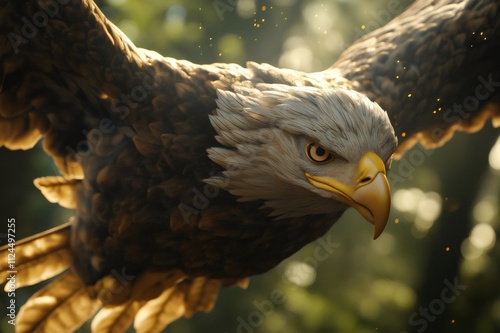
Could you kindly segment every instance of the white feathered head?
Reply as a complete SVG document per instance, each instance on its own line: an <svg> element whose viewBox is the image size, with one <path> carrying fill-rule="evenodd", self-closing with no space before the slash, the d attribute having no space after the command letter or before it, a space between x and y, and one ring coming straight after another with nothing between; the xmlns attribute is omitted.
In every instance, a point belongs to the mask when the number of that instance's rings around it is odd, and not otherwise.
<svg viewBox="0 0 500 333"><path fill-rule="evenodd" d="M218 135L217 140L224 147L213 147L208 150L210 159L225 168L223 175L210 178L205 181L223 189L238 197L239 201L263 200L277 218L283 218L319 214L337 214L350 206L358 210L367 220L375 225L375 237L379 236L386 224L390 208L390 193L386 172L397 144L397 140L387 115L378 105L359 93L338 88L321 89L310 87L260 84L253 88L241 88L236 92L218 90L217 111L209 118Z"/></svg>

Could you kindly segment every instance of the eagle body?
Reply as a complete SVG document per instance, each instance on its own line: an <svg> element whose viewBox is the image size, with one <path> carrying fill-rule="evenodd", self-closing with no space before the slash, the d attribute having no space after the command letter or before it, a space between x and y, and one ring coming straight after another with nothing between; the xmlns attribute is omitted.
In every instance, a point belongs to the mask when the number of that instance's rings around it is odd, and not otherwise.
<svg viewBox="0 0 500 333"><path fill-rule="evenodd" d="M418 1L400 17L356 42L330 69L312 74L250 62L244 67L234 64L197 65L187 61L163 57L152 51L136 48L121 31L108 21L91 0L0 0L0 144L10 149L30 149L42 138L44 150L52 157L61 175L35 179L35 184L48 200L75 211L74 217L66 224L16 243L17 287L31 285L63 273L31 297L18 314L17 332L59 332L75 330L95 314L92 325L93 332L124 331L131 323L138 332L157 332L180 317L212 309L220 287L236 285L244 288L250 276L265 272L327 231L350 206L375 226L375 238L383 231L389 215L390 195L386 174L394 153L400 154L418 139L430 146L444 143L456 129L473 130L481 126L488 117L499 121L498 95L494 93L480 103L477 111L465 119L449 121L432 113L438 102L442 108L452 106L458 96L469 96L479 75L499 82L498 60L499 14L497 1ZM469 48L470 35L477 30L488 34L488 41ZM446 44L431 62L422 58L429 48ZM44 12L48 20L41 28L25 18L42 17ZM0 278L8 277L7 261L0 265ZM449 45L443 36L458 36ZM396 150L398 138L404 145Z"/></svg>
<svg viewBox="0 0 500 333"><path fill-rule="evenodd" d="M229 69L240 74L237 85L227 86L234 79L223 64L217 71L207 67L190 64L184 68L186 78L164 81L156 78L154 94L146 105L136 102L129 116L135 119L131 127L117 128L109 134L89 135L98 138L92 148L74 155L82 166L84 178L76 187L77 212L72 232L72 247L74 267L84 281L91 285L113 269L137 274L146 268L164 270L178 268L191 276L238 279L265 272L310 242L324 234L349 206L344 204L326 203L327 208L313 207L311 214L298 211L295 215L278 217L286 213L274 209L265 194L241 201L242 195L234 195L222 189L234 179L224 179L224 173L238 171L241 167L214 161L220 150L229 146L221 140L217 141L217 133L209 116L216 120L217 101L222 104L215 87L234 95L234 89L260 90L253 88L272 89L257 73L235 65ZM286 206L295 199L286 195L285 191L294 191L293 187L285 188L286 184L273 183L271 178L266 180L277 192L275 200L284 196ZM396 144L394 135L385 122L388 148L382 151L385 161L389 159ZM309 199L305 191L296 196L297 205L315 206L315 194ZM272 130L264 126L255 138L264 142L273 135ZM250 163L260 155L258 150L242 158L241 163ZM240 188L255 192L257 187L244 183ZM162 68L152 79L175 70ZM102 120L94 119L88 123L100 124ZM288 89L288 85L280 84L281 89ZM202 82L191 83L194 77ZM359 123L354 130L363 130ZM383 145L373 150L383 150ZM361 156L354 156L355 162ZM244 125L238 124L244 130Z"/></svg>

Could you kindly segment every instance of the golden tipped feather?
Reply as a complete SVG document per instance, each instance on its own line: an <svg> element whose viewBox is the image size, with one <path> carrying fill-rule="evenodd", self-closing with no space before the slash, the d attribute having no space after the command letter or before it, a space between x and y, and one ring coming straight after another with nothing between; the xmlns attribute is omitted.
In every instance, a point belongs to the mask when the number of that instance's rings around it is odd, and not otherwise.
<svg viewBox="0 0 500 333"><path fill-rule="evenodd" d="M18 288L29 285L32 285L50 278L60 273L68 268L70 264L70 254L69 247L70 231L71 221L65 224L42 233L25 239L16 243L15 252L16 287ZM9 253L9 247L5 246L0 249L0 257L5 259L0 262L0 281L4 281L10 275L9 271L11 271L7 258ZM9 287L6 284L5 288Z"/></svg>
<svg viewBox="0 0 500 333"><path fill-rule="evenodd" d="M21 333L72 332L82 325L87 319L93 315L100 305L98 300L89 298L89 293L77 276L69 270L60 277L33 295L26 304L22 306L17 317L16 332Z"/></svg>
<svg viewBox="0 0 500 333"><path fill-rule="evenodd" d="M75 180L68 180L62 177L58 176L52 176L48 177L43 177L35 179L34 182L35 186L39 189L48 201L52 203L57 203L61 206L70 209L75 209L76 207L75 189L74 188L79 181Z"/></svg>
<svg viewBox="0 0 500 333"><path fill-rule="evenodd" d="M174 288L170 288L165 290L156 298L149 301L137 312L134 323L134 327L138 333L149 333L160 332L169 324L183 316L185 310L184 295L181 290Z"/></svg>

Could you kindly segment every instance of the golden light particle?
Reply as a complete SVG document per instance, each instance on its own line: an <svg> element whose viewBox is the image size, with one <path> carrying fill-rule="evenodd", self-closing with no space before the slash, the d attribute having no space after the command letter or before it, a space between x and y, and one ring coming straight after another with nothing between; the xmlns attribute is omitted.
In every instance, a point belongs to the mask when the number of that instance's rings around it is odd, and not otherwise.
<svg viewBox="0 0 500 333"><path fill-rule="evenodd" d="M437 98L436 101L439 102L440 102L440 98Z"/></svg>
<svg viewBox="0 0 500 333"><path fill-rule="evenodd" d="M265 18L264 18L260 21L265 22Z"/></svg>
<svg viewBox="0 0 500 333"><path fill-rule="evenodd" d="M266 11L267 9L268 8L264 5L261 7L262 11Z"/></svg>
<svg viewBox="0 0 500 333"><path fill-rule="evenodd" d="M363 23L363 25L361 25L361 29L364 30L366 29L366 27Z"/></svg>
<svg viewBox="0 0 500 333"><path fill-rule="evenodd" d="M438 112L435 110L433 110L433 114L436 114Z"/></svg>
<svg viewBox="0 0 500 333"><path fill-rule="evenodd" d="M222 55L221 51L218 55L220 58Z"/></svg>
<svg viewBox="0 0 500 333"><path fill-rule="evenodd" d="M401 135L403 138L406 137L407 133L406 135L406 132L403 132Z"/></svg>
<svg viewBox="0 0 500 333"><path fill-rule="evenodd" d="M395 224L398 224L400 222L399 218L397 218L394 220Z"/></svg>
<svg viewBox="0 0 500 333"><path fill-rule="evenodd" d="M453 320L452 318L451 323L454 324L455 322L454 318Z"/></svg>
<svg viewBox="0 0 500 333"><path fill-rule="evenodd" d="M446 247L445 250L447 252L451 251L450 250L450 247Z"/></svg>
<svg viewBox="0 0 500 333"><path fill-rule="evenodd" d="M396 79L399 79L401 77L398 75L397 74Z"/></svg>
<svg viewBox="0 0 500 333"><path fill-rule="evenodd" d="M407 96L409 97L407 98L411 98L412 96L412 94L410 92Z"/></svg>

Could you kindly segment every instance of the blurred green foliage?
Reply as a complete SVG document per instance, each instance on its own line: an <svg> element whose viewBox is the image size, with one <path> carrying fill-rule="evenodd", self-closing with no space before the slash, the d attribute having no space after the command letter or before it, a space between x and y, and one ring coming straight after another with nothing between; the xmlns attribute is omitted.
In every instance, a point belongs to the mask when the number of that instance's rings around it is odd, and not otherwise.
<svg viewBox="0 0 500 333"><path fill-rule="evenodd" d="M355 211L350 211L319 241L312 243L268 273L253 278L247 291L235 288L223 290L214 310L209 314L196 314L192 319L182 319L168 327L165 332L188 333L198 332L243 333L357 333L444 332L491 333L500 331L499 246L488 238L497 235L500 227L499 207L500 174L488 166L488 155L498 132L489 127L476 135L459 134L443 148L429 152L417 147L400 161L394 161L390 175L395 200L390 222L384 234L376 241L372 240L372 228ZM406 7L411 1L338 0L334 1L306 0L209 0L108 0L98 2L103 12L139 46L157 51L166 56L189 60L197 63L234 62L242 65L249 60L307 71L318 71L329 67L346 47L363 34L383 25ZM31 184L33 178L57 173L52 163L39 146L28 152L0 150L0 196L2 222L11 216L16 218L18 239L66 221L71 212L48 203ZM442 300L443 290L456 279L468 288L449 302ZM475 238L469 234L474 225L483 223L491 227L478 231ZM9 333L12 329L3 315L0 319L0 331ZM23 302L34 289L18 290L18 301ZM80 332L90 331L87 324ZM4 296L0 304L7 304Z"/></svg>

